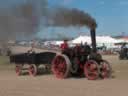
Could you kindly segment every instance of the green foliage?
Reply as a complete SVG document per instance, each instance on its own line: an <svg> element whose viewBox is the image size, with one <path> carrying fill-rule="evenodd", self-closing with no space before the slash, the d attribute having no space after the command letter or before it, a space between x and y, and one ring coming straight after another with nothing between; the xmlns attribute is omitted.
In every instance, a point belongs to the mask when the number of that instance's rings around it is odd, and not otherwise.
<svg viewBox="0 0 128 96"><path fill-rule="evenodd" d="M0 56L0 65L4 65L7 64L5 65L9 64L9 58L6 56Z"/></svg>

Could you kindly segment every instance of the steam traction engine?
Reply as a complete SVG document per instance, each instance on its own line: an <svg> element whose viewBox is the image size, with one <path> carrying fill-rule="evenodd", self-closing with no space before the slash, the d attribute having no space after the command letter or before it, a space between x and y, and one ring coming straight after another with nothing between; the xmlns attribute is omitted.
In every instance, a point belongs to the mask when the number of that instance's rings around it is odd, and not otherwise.
<svg viewBox="0 0 128 96"><path fill-rule="evenodd" d="M72 75L83 76L87 77L90 80L94 80L100 78L98 77L105 78L109 78L111 76L111 72L112 70L110 64L105 60L103 60L101 55L97 53L96 48L95 31L96 30L91 30L92 46L92 50L87 46L82 46L80 45L73 48L68 48L64 50L63 50L62 54L59 54L55 56L52 62L52 69L53 75L54 73L57 78L67 78L67 77Z"/></svg>
<svg viewBox="0 0 128 96"><path fill-rule="evenodd" d="M54 73L57 78L67 78L67 77L72 75L81 77L85 76L86 77L90 80L94 80L99 78L99 77L103 78L107 78L111 76L111 67L107 61L103 60L100 54L91 53L91 51L88 47L84 46L76 46L78 47L70 48L66 49L62 54L59 54L55 56L52 62L52 72Z"/></svg>

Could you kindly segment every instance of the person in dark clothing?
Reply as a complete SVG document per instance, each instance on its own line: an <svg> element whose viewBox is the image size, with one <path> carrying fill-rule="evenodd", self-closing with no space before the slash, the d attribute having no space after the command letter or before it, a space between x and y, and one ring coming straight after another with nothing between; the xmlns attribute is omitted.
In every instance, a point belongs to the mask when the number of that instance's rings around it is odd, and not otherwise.
<svg viewBox="0 0 128 96"><path fill-rule="evenodd" d="M88 42L85 42L84 47L85 52L87 55L91 53L91 49L90 46L86 43Z"/></svg>
<svg viewBox="0 0 128 96"><path fill-rule="evenodd" d="M104 43L103 42L102 50L105 51L106 51L107 48L106 47Z"/></svg>
<svg viewBox="0 0 128 96"><path fill-rule="evenodd" d="M123 43L121 47L121 49L127 48L126 47L126 43Z"/></svg>
<svg viewBox="0 0 128 96"><path fill-rule="evenodd" d="M7 56L10 56L11 55L11 51L9 47L7 50Z"/></svg>

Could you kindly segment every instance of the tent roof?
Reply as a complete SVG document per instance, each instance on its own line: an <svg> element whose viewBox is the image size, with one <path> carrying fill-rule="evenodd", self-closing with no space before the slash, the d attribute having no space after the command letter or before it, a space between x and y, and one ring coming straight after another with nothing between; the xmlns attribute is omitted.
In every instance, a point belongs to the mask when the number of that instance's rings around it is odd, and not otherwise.
<svg viewBox="0 0 128 96"><path fill-rule="evenodd" d="M115 39L109 36L96 36L96 39L97 43L116 43L117 41L117 39ZM75 39L71 41L74 43L83 43L88 42L86 43L91 44L91 37L89 36L80 36Z"/></svg>

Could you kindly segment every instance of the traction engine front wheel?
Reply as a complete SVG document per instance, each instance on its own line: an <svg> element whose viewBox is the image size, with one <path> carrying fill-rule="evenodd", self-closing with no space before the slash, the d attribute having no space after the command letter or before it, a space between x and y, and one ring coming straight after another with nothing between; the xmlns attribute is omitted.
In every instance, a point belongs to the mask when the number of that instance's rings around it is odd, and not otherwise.
<svg viewBox="0 0 128 96"><path fill-rule="evenodd" d="M109 78L111 76L112 70L112 69L109 63L105 60L103 60L100 64L101 68L100 66L100 73L102 78Z"/></svg>

